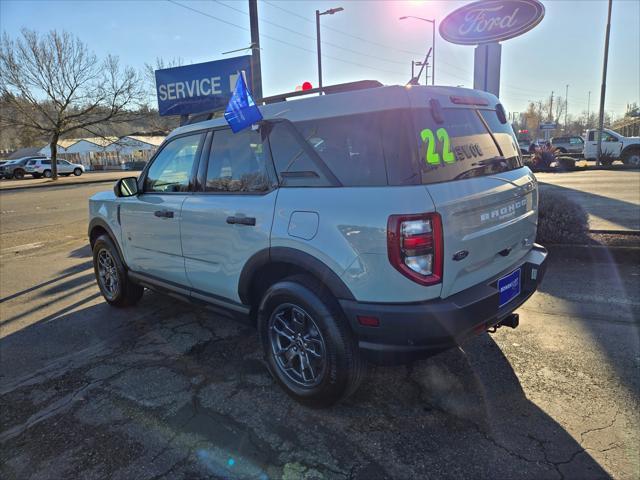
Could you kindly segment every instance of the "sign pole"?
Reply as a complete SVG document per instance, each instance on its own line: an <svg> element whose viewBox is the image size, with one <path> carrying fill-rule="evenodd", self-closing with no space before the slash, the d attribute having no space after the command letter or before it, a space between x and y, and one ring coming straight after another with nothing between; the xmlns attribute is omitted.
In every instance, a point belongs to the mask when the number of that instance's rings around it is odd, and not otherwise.
<svg viewBox="0 0 640 480"><path fill-rule="evenodd" d="M481 44L476 47L474 54L474 89L486 91L499 97L500 83L501 44L496 42L492 43Z"/></svg>
<svg viewBox="0 0 640 480"><path fill-rule="evenodd" d="M252 93L256 102L260 102L263 97L261 71L260 46L258 20L258 13L257 0L249 0L250 29L251 35L252 59L252 76L251 81L252 89Z"/></svg>

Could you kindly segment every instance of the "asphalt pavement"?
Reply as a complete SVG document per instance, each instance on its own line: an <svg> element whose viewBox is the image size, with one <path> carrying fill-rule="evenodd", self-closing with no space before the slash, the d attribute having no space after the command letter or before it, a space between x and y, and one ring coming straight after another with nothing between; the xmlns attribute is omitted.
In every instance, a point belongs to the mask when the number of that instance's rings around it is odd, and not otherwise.
<svg viewBox="0 0 640 480"><path fill-rule="evenodd" d="M594 230L609 230L640 231L640 170L590 170L576 172L554 173L536 173L536 177L541 183L542 190L549 189L558 191L582 205L589 215L590 228Z"/></svg>
<svg viewBox="0 0 640 480"><path fill-rule="evenodd" d="M106 185L81 185L0 193L0 478L188 478L323 479L432 478L606 478L632 479L640 477L640 380L638 376L640 300L640 266L598 258L580 261L552 256L543 286L521 310L521 327L476 337L466 345L409 366L371 369L361 389L349 400L325 411L302 407L287 397L270 377L262 361L254 328L147 291L138 307L117 310L104 303L95 284L86 237L87 197Z"/></svg>

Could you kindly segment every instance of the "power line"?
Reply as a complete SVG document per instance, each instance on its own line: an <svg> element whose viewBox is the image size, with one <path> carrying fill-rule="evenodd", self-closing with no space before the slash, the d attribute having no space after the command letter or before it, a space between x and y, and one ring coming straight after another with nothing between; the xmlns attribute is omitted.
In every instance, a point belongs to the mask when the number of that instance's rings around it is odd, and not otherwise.
<svg viewBox="0 0 640 480"><path fill-rule="evenodd" d="M168 2L217 21L221 22L234 27L239 28L245 31L249 31L249 29L223 19L200 10L180 3L174 0L167 0ZM400 72L383 69L346 60L336 57L325 55L325 57L336 61L371 70L374 70L386 73L391 73L395 75L400 75ZM266 38L297 49L311 53L316 53L315 51L280 39L266 34L262 34L261 37Z"/></svg>
<svg viewBox="0 0 640 480"><path fill-rule="evenodd" d="M396 60L392 60L355 50L332 43L322 40L321 43L341 50L375 59L377 61L382 61L405 66L407 62L401 62ZM261 18L260 21L264 23L269 24L295 34L312 40L317 40L314 36L306 34L271 21ZM226 4L218 0L215 0L218 4L248 16L248 13L242 10Z"/></svg>
<svg viewBox="0 0 640 480"><path fill-rule="evenodd" d="M412 55L424 56L424 52L418 52L406 50L395 47L391 47L387 45L357 36L339 29L324 25L323 28L358 40L367 43L390 50L391 50ZM314 21L293 11L286 9L269 1L263 0L263 3L267 4L275 8L308 22L314 23L312 22Z"/></svg>

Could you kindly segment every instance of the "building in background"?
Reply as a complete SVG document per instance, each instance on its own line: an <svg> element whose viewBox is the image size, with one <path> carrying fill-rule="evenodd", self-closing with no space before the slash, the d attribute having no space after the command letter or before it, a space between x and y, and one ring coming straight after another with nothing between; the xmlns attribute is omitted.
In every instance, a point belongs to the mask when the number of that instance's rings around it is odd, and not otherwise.
<svg viewBox="0 0 640 480"><path fill-rule="evenodd" d="M117 158L120 165L132 162L137 163L143 162L146 163L151 157L164 140L165 136L135 135L122 136L116 141L109 145L106 150L111 153L115 152Z"/></svg>
<svg viewBox="0 0 640 480"><path fill-rule="evenodd" d="M144 164L148 161L165 139L164 136L154 135L134 134L121 137L95 137L68 139L58 141L58 156L69 161L84 165L87 170L92 170L142 168ZM50 148L48 144L40 147L23 148L13 151L2 152L2 158L12 159L40 155L50 157Z"/></svg>

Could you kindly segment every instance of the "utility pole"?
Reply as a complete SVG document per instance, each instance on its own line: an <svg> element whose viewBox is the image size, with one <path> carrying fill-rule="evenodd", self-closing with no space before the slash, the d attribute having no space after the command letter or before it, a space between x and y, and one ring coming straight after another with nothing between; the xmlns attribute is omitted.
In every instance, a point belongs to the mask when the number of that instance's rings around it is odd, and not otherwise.
<svg viewBox="0 0 640 480"><path fill-rule="evenodd" d="M567 124L568 104L568 94L569 86L567 83L566 87L565 102L565 117L564 121L565 129L565 134L567 131Z"/></svg>
<svg viewBox="0 0 640 480"><path fill-rule="evenodd" d="M258 103L263 99L261 69L260 48L259 33L257 0L249 0L250 31L251 35L251 44L252 48L251 52L252 82L252 93L255 101Z"/></svg>
<svg viewBox="0 0 640 480"><path fill-rule="evenodd" d="M550 98L549 117L549 121L553 121L553 101L554 93L552 90Z"/></svg>
<svg viewBox="0 0 640 480"><path fill-rule="evenodd" d="M606 81L608 61L609 41L611 24L612 0L609 0L608 7L608 12L605 41L605 47L603 65L603 69L601 89L600 105L598 131L597 165L600 165L600 158L602 154L602 132L604 124L604 111L606 88Z"/></svg>
<svg viewBox="0 0 640 480"><path fill-rule="evenodd" d="M591 91L589 91L588 94L588 102L586 126L587 130L588 129L590 125L590 105Z"/></svg>

